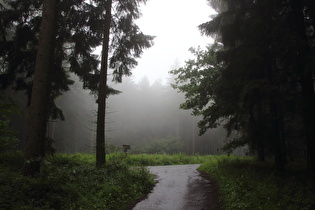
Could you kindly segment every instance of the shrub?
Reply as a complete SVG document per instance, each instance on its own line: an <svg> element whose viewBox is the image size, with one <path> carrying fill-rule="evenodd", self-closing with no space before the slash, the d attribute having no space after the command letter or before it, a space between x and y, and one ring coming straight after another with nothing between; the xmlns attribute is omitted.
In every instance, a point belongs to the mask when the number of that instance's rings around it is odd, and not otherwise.
<svg viewBox="0 0 315 210"><path fill-rule="evenodd" d="M243 209L241 210L262 209L266 210L273 209L315 209L315 200L314 185L309 183L305 182L306 178L299 179L296 172L288 171L285 173L278 173L269 162L265 163L257 162L254 159L235 157L220 156L217 158L210 159L201 165L200 170L207 172L210 176L218 181L224 204L224 209Z"/></svg>
<svg viewBox="0 0 315 210"><path fill-rule="evenodd" d="M140 197L151 189L154 183L152 175L144 167L131 167L122 162L116 161L108 161L105 167L99 169L95 168L95 156L82 154L68 155L56 155L48 157L43 160L41 171L41 175L33 178L25 177L20 174L24 161L23 156L16 154L10 155L4 155L0 156L0 209L121 209L126 205Z"/></svg>

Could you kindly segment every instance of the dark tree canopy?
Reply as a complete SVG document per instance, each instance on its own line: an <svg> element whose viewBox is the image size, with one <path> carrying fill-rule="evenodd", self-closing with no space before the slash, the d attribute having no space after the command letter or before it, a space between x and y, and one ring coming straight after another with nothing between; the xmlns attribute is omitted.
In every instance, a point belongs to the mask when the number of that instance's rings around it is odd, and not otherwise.
<svg viewBox="0 0 315 210"><path fill-rule="evenodd" d="M139 58L145 48L152 46L152 42L154 37L143 34L135 23L134 19L140 18L139 3L144 3L147 1L114 1L112 15L106 10L107 1L99 0L84 1L80 0L58 0L56 4L55 31L51 66L52 70L49 79L49 84L48 103L47 107L49 110L50 118L54 119L58 118L64 120L63 112L56 106L55 99L63 93L69 90L69 85L73 84L68 74L72 72L78 75L83 84L83 88L90 89L92 93L98 94L100 85L100 56L93 54L95 48L104 44L104 27L111 31L110 38L107 43L109 51L106 60L109 60L109 66L113 71L113 81L122 82L122 76L127 75L131 75L131 69L138 64L136 59ZM1 65L0 84L3 89L12 88L19 90L25 91L31 102L34 74L34 70L39 48L39 41L40 25L43 19L42 15L43 1L39 0L18 0L14 1L6 1L0 8L1 15L0 19L1 23L0 32L0 57ZM119 91L112 89L105 84L105 98L110 94L117 94ZM107 14L111 15L108 26L104 20ZM46 133L43 128L41 133Z"/></svg>
<svg viewBox="0 0 315 210"><path fill-rule="evenodd" d="M297 143L295 154L302 154L304 149L307 148L310 171L314 169L314 141L312 129L315 125L314 106L314 83L313 79L314 69L314 38L313 3L293 0L289 1L241 0L234 1L218 0L209 0L210 4L218 13L212 20L199 26L202 33L213 37L219 43L220 49L216 49L217 44L205 51L197 51L195 60L187 62L185 67L171 72L177 76L177 83L175 87L186 93L186 101L181 107L186 108L193 108L193 114L204 116L200 123L201 133L223 122L229 134L236 134L236 138L228 143L223 149L228 150L247 144L258 156L263 161L266 155L274 155L278 169L283 169L293 145ZM300 141L293 140L302 129L306 131L305 135L299 137ZM304 128L297 126L304 116ZM208 65L208 71L204 70Z"/></svg>
<svg viewBox="0 0 315 210"><path fill-rule="evenodd" d="M100 56L93 54L94 49L102 44L104 17L105 12L104 1L96 0L91 1L71 0L60 0L57 6L57 31L55 51L54 74L52 74L53 87L51 97L51 111L53 118L59 118L63 119L62 112L55 105L53 100L64 92L70 90L68 86L73 83L69 78L69 72L73 72L77 74L83 82L83 87L89 89L95 94L98 89ZM25 90L30 98L31 93L32 77L34 70L39 29L41 18L41 0L32 1L18 0L16 1L8 1L3 9L0 10L1 14L0 20L2 24L0 30L0 54L1 68L0 83L2 88L14 87L17 90ZM115 8L111 25L113 37L110 46L110 68L114 69L114 79L120 83L122 80L122 75L131 75L131 69L138 63L135 59L139 57L144 48L150 47L152 44L153 37L143 34L135 24L133 20L140 16L139 8L133 8L146 1L132 1L127 3L124 1L114 1ZM118 92L108 87L108 94L117 94Z"/></svg>

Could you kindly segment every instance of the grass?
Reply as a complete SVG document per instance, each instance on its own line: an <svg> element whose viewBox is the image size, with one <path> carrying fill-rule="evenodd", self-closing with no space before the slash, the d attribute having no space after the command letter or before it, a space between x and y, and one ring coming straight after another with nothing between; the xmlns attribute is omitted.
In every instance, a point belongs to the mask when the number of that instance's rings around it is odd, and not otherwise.
<svg viewBox="0 0 315 210"><path fill-rule="evenodd" d="M149 174L146 168L141 166L154 165L189 164L200 163L206 160L206 156L188 156L183 154L171 155L148 155L144 154L134 155L127 155L123 153L114 153L107 155L107 162L106 167L99 169L95 169L95 155L87 154L76 154L72 155L60 154L45 158L42 163L41 174L35 178L25 177L21 175L24 160L22 153L8 153L4 154L0 154L0 209L116 209L124 209L126 206L150 191L154 184L153 175Z"/></svg>
<svg viewBox="0 0 315 210"><path fill-rule="evenodd" d="M144 167L131 167L122 162L114 161L109 161L105 167L101 169L95 169L94 164L95 160L92 155L84 155L80 154L72 155L57 155L50 157L44 159L40 175L34 178L24 177L20 173L24 161L21 154L2 154L0 157L0 209L116 209L124 209L125 206L149 192L154 184L153 177Z"/></svg>
<svg viewBox="0 0 315 210"><path fill-rule="evenodd" d="M0 154L0 209L118 209L123 209L128 205L150 191L154 184L153 177L144 166L151 165L193 164L201 163L199 170L206 172L217 181L220 187L220 192L224 209L229 210L235 209L250 210L255 209L270 210L295 209L308 210L315 209L315 188L305 176L304 167L299 162L294 165L290 165L285 173L279 173L273 168L271 163L258 163L254 159L246 157L224 156L203 156L199 155L189 156L183 154L169 155L128 154L114 153L107 155L107 166L101 169L95 169L95 156L90 154L76 154L72 155L60 154L44 159L41 175L35 178L31 178L20 175L24 160L21 153Z"/></svg>
<svg viewBox="0 0 315 210"><path fill-rule="evenodd" d="M181 153L176 154L172 155L162 154L129 154L127 155L123 153L113 153L107 156L107 157L109 161L116 160L120 160L124 162L129 165L138 166L147 166L168 165L173 165L192 164L200 164L211 157L209 154L209 156L197 155L191 156Z"/></svg>
<svg viewBox="0 0 315 210"><path fill-rule="evenodd" d="M301 163L294 166L290 166L288 170L284 173L280 173L275 170L274 169L271 163L259 163L250 158L246 158L222 156L218 156L218 157L210 159L203 163L199 169L200 170L208 173L212 178L216 179L219 185L224 205L224 209L229 210L235 209L250 210L254 209L271 210L283 210L308 210L315 209L315 196L314 185L304 176L305 172L300 170Z"/></svg>

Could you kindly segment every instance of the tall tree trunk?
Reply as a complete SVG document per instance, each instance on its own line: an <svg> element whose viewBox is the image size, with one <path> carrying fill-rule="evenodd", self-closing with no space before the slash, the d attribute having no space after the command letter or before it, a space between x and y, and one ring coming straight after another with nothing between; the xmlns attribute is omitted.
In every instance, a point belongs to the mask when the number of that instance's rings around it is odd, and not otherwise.
<svg viewBox="0 0 315 210"><path fill-rule="evenodd" d="M308 166L310 177L315 180L315 136L314 130L315 126L315 97L312 68L313 64L311 57L311 52L306 34L305 26L304 21L303 6L301 0L291 0L291 7L293 14L295 27L298 37L303 43L300 49L298 58L298 62L299 66L298 69L299 81L301 86L302 94L302 109L304 117L306 134L307 148Z"/></svg>
<svg viewBox="0 0 315 210"><path fill-rule="evenodd" d="M28 129L25 152L26 162L24 166L23 174L32 176L39 172L40 172L40 166L41 158L45 156L45 138L49 113L49 108L50 89L51 83L49 77L53 62L55 31L56 4L57 0L44 0L43 5L43 10L39 41L35 66L35 71L32 90L32 94L29 114Z"/></svg>
<svg viewBox="0 0 315 210"><path fill-rule="evenodd" d="M111 14L112 0L107 0L105 4L106 15L105 16L104 31L102 55L101 65L100 78L98 94L98 101L97 124L96 147L96 167L100 167L106 164L105 141L105 121L106 105L107 81L108 65L110 33Z"/></svg>

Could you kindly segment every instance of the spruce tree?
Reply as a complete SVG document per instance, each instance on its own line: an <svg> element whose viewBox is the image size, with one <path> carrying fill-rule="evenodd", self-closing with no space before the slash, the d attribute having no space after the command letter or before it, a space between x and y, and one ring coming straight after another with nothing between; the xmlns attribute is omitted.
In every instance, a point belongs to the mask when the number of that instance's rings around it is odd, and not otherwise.
<svg viewBox="0 0 315 210"><path fill-rule="evenodd" d="M222 46L220 50L209 49L196 55L196 62L188 62L185 67L174 72L178 75L178 81L183 83L175 86L186 93L187 99L183 106L185 108L193 108L193 113L202 115L203 119L199 124L202 133L209 129L223 122L229 134L236 134L237 138L233 138L223 149L229 150L244 145L249 145L251 150L258 154L259 160L264 160L265 155L273 154L275 158L275 164L279 170L283 170L286 162L287 152L287 146L292 147L292 139L287 132L296 129L292 126L300 117L300 109L304 110L305 125L310 171L313 171L313 158L314 145L310 127L314 127L314 88L312 72L314 68L313 57L314 38L312 34L306 35L306 30L313 28L313 4L309 1L266 1L262 0L254 1L242 1L210 0L209 2L218 13L211 21L200 25L201 32L215 38ZM215 54L217 66L211 61L209 65L218 67L216 80L212 75L207 76L203 72L203 77L198 77L207 62L206 58L209 53ZM207 79L215 88L210 85L204 86L205 90L200 89Z"/></svg>
<svg viewBox="0 0 315 210"><path fill-rule="evenodd" d="M89 88L93 94L97 94L100 87L100 77L99 60L98 56L92 53L94 49L102 44L104 28L105 6L106 1L100 0L87 1L75 0L62 0L57 4L56 29L56 38L54 55L54 60L52 64L53 72L51 75L51 89L49 101L50 117L64 119L62 111L54 104L54 99L69 89L72 82L69 78L69 71L76 73L83 82L83 88ZM8 1L8 6L1 13L6 15L1 17L0 38L1 43L0 54L0 59L2 62L0 80L1 88L13 87L17 90L25 90L31 99L32 81L34 70L38 39L39 28L41 20L41 11L42 1L38 0L33 1L27 0ZM108 45L110 50L108 54L109 62L109 68L113 69L114 80L118 82L122 82L122 76L131 74L131 70L137 63L136 59L142 54L143 49L151 46L153 38L142 33L134 22L140 16L139 3L146 1L118 1L113 3L113 9L114 13L111 17L110 23L111 31L111 39ZM119 92L110 88L105 85L105 94L116 94Z"/></svg>
<svg viewBox="0 0 315 210"><path fill-rule="evenodd" d="M98 104L97 119L96 142L96 164L98 168L104 165L106 161L105 144L105 124L106 92L107 81L108 67L109 45L110 33L110 25L112 18L111 9L112 11L112 0L107 0L105 4L105 11L106 13L104 21L103 43L102 50L102 57L101 64L100 77L98 95Z"/></svg>
<svg viewBox="0 0 315 210"><path fill-rule="evenodd" d="M117 1L112 2L112 0L103 2L106 9L106 12L104 20L103 47L99 87L98 94L97 132L96 140L97 144L96 149L97 152L96 157L96 164L99 168L104 165L106 160L105 147L105 131L106 93L108 92L107 79L108 68L113 69L113 80L117 82L122 82L122 78L124 75L129 76L131 75L131 69L135 67L137 64L136 58L140 57L144 49L152 46L154 37L143 34L135 23L135 20L140 17L139 3L145 3L147 0ZM110 41L110 34L112 34L112 38ZM114 49L111 51L108 49Z"/></svg>
<svg viewBox="0 0 315 210"><path fill-rule="evenodd" d="M311 17L305 17L304 10L305 6L302 1L296 0L291 0L290 2L292 17L292 21L291 21L295 34L296 38L299 42L296 51L296 62L295 66L301 88L301 92L302 100L301 108L303 112L305 124L305 132L307 148L308 163L309 173L313 180L315 180L315 140L314 136L315 120L315 101L314 78L314 59L314 55L311 50L306 32L306 27L305 19ZM310 7L309 10L311 11L315 8ZM313 2L308 6L313 6L314 4ZM312 15L312 12L309 13Z"/></svg>
<svg viewBox="0 0 315 210"><path fill-rule="evenodd" d="M31 100L29 116L28 131L26 143L25 154L26 162L24 166L24 175L30 175L32 176L40 172L40 159L45 156L44 149L45 145L44 141L46 133L46 123L49 115L48 108L51 84L50 77L52 70L52 66L54 55L54 51L56 15L56 8L57 0L45 0L43 3L43 10L40 31L40 36L38 44L36 61Z"/></svg>
<svg viewBox="0 0 315 210"><path fill-rule="evenodd" d="M74 0L72 1L59 1L56 7L55 27L50 29L55 29L53 36L55 40L50 57L52 60L46 69L50 70L49 76L42 84L36 84L34 73L35 62L39 61L36 57L40 48L37 48L40 25L42 18L42 1L16 1L8 1L6 7L1 12L6 15L0 17L3 24L1 40L2 46L0 55L2 63L1 70L0 81L2 88L12 87L16 90L25 90L29 98L30 109L28 134L25 152L27 159L24 174L31 175L39 171L40 158L45 155L46 127L49 118L57 118L64 119L63 112L54 104L54 99L69 89L69 85L73 83L69 78L68 71L73 71L81 78L84 83L84 87L89 88L95 92L97 85L97 74L99 61L97 56L92 54L93 49L100 44L102 40L101 21L103 17L103 12L102 7L95 3ZM45 98L38 97L35 89L46 90L45 94L40 93L41 96L45 95ZM41 104L38 108L32 105L34 100ZM40 121L34 118L40 113ZM33 124L38 122L38 126Z"/></svg>

